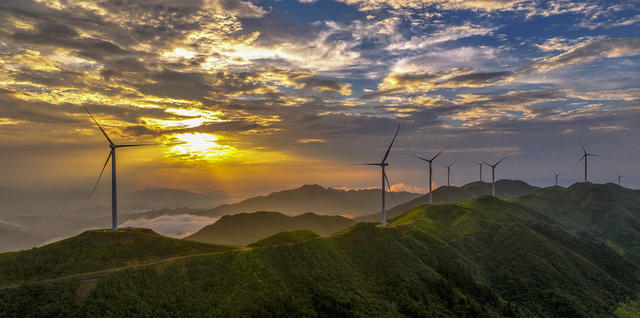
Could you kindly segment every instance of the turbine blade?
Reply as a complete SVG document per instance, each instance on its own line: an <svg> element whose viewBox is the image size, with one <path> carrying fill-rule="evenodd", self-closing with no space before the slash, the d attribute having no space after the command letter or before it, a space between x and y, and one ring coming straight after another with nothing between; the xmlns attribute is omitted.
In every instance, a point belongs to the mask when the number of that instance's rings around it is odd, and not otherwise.
<svg viewBox="0 0 640 318"><path fill-rule="evenodd" d="M430 162L430 160L422 157L410 154L404 154L408 156L409 156L422 160L426 162Z"/></svg>
<svg viewBox="0 0 640 318"><path fill-rule="evenodd" d="M393 192L391 190L391 186L388 178L386 172L384 172L384 177L386 181L387 186L389 190L389 193L392 199L393 199Z"/></svg>
<svg viewBox="0 0 640 318"><path fill-rule="evenodd" d="M510 156L506 156L500 160L496 163L495 164L494 166L496 166L500 164L500 163L509 157Z"/></svg>
<svg viewBox="0 0 640 318"><path fill-rule="evenodd" d="M585 154L587 153L587 152L581 140L579 138L578 140L582 149Z"/></svg>
<svg viewBox="0 0 640 318"><path fill-rule="evenodd" d="M446 146L431 159L431 161L435 160L438 156L451 146L452 142L453 143L452 141Z"/></svg>
<svg viewBox="0 0 640 318"><path fill-rule="evenodd" d="M577 163L578 165L583 159L584 161L584 159L586 156L586 154L582 156Z"/></svg>
<svg viewBox="0 0 640 318"><path fill-rule="evenodd" d="M95 184L88 197L91 197L95 191L97 187L105 169L113 153L113 149L112 151L110 151L108 156L104 164L97 180Z"/></svg>
<svg viewBox="0 0 640 318"><path fill-rule="evenodd" d="M430 161L432 161L436 159L444 150L444 149L439 152L433 157L432 158Z"/></svg>
<svg viewBox="0 0 640 318"><path fill-rule="evenodd" d="M123 145L114 145L118 148L123 147L135 147L144 146L159 145L157 144L127 144Z"/></svg>
<svg viewBox="0 0 640 318"><path fill-rule="evenodd" d="M400 127L400 125L398 125L396 132L392 141L389 146L381 163L384 163L386 160L389 154L393 144L398 134Z"/></svg>
<svg viewBox="0 0 640 318"><path fill-rule="evenodd" d="M97 121L85 106L82 106L85 110L90 116L103 134L108 141L111 145L115 145L114 144L110 138L108 136L104 130L99 124Z"/></svg>
<svg viewBox="0 0 640 318"><path fill-rule="evenodd" d="M456 163L454 162L448 165L442 164L438 164L443 167L450 168Z"/></svg>

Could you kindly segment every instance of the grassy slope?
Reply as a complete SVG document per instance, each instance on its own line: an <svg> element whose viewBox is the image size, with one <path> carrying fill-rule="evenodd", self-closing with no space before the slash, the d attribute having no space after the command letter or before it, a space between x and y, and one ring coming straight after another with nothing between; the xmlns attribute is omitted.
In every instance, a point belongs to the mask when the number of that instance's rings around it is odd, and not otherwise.
<svg viewBox="0 0 640 318"><path fill-rule="evenodd" d="M596 238L620 253L640 264L640 191L623 188L611 183L600 185L588 183L576 183L568 188L552 187L542 189L511 199L517 203L557 222L570 231L583 236Z"/></svg>
<svg viewBox="0 0 640 318"><path fill-rule="evenodd" d="M115 232L108 230L100 230L88 231L74 237L41 247L23 251L0 254L0 285L28 280L52 278L72 274L103 270L128 265L148 262L170 257L184 255L228 250L229 248L168 238L147 229L134 229Z"/></svg>
<svg viewBox="0 0 640 318"><path fill-rule="evenodd" d="M320 238L320 236L315 233L311 231L305 230L295 230L293 231L287 231L281 232L255 242L248 245L250 247L261 247L277 245L298 243L312 239Z"/></svg>
<svg viewBox="0 0 640 318"><path fill-rule="evenodd" d="M232 245L245 245L256 241L279 232L303 229L309 230L318 234L325 236L345 229L356 223L353 220L339 216L332 216L318 215L311 213L307 213L293 217L290 217L277 212L257 212L253 213L244 213L224 216L215 223L207 226L185 239L189 240L213 244Z"/></svg>
<svg viewBox="0 0 640 318"><path fill-rule="evenodd" d="M329 238L307 240L302 242L176 260L168 266L135 268L114 273L99 281L93 290L82 297L77 296L87 283L70 281L62 283L31 285L0 291L0 316L43 316L65 309L70 315L115 317L128 315L201 317L206 316L359 316L492 317L497 316L610 317L618 304L639 290L638 267L604 245L574 236L558 227L539 220L518 205L490 197L481 197L470 201L440 206L418 207L397 218L392 226L383 229L364 222Z"/></svg>

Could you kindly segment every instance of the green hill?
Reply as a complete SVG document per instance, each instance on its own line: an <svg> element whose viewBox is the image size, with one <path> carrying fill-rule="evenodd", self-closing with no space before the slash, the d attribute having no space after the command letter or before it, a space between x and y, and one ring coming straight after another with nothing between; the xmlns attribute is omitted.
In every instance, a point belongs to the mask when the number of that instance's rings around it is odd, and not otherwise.
<svg viewBox="0 0 640 318"><path fill-rule="evenodd" d="M320 236L313 232L306 230L296 230L292 231L286 231L278 233L248 245L250 247L261 247L277 245L286 244L292 244L301 242L306 241L312 239L320 238Z"/></svg>
<svg viewBox="0 0 640 318"><path fill-rule="evenodd" d="M154 317L161 316L348 317L612 317L614 312L632 312L637 304L630 300L640 292L640 270L638 266L609 247L591 238L573 234L557 224L552 219L521 205L487 196L452 204L419 206L397 217L389 227L381 228L369 223L360 223L330 237L299 240L297 234L286 233L273 236L268 241L284 244L174 259L165 262L116 271L93 282L72 279L0 289L0 316L17 317L82 316L118 317L125 316Z"/></svg>
<svg viewBox="0 0 640 318"><path fill-rule="evenodd" d="M356 222L350 219L339 216L335 216L317 215L313 213L307 213L292 217L276 212L257 212L253 213L245 213L224 216L216 222L185 238L187 240L212 244L240 246L251 243L282 231L288 231L304 229L311 231L324 236L343 230L350 226L354 225Z"/></svg>
<svg viewBox="0 0 640 318"><path fill-rule="evenodd" d="M51 278L74 274L97 271L134 264L145 263L176 256L229 250L229 248L168 238L147 229L121 229L115 232L111 230L94 230L85 232L77 236L41 247L23 251L0 254L0 286L12 282Z"/></svg>
<svg viewBox="0 0 640 318"><path fill-rule="evenodd" d="M459 187L451 186L443 186L439 187L433 191L433 204L437 204L452 203L475 198L483 195L487 195L491 194L491 183L477 181ZM539 188L518 180L511 180L503 179L496 181L496 195L501 198L506 198L515 196L533 191ZM428 203L429 197L429 193L417 198L396 206L386 211L387 218L390 219L398 216L411 209ZM376 222L380 222L380 212L379 212L356 218L357 221ZM381 210L378 204L377 211Z"/></svg>
<svg viewBox="0 0 640 318"><path fill-rule="evenodd" d="M612 183L604 184L576 183L567 188L550 187L539 190L511 199L515 202L557 222L570 231L583 236L594 237L615 250L640 264L640 191L624 188Z"/></svg>

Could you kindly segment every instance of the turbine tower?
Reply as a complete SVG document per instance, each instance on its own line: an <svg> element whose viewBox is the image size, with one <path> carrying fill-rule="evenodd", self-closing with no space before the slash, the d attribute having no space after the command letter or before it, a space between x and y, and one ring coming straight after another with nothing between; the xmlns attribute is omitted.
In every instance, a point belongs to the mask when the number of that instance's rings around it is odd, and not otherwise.
<svg viewBox="0 0 640 318"><path fill-rule="evenodd" d="M111 160L112 186L112 230L116 231L118 226L117 219L117 201L116 178L116 149L118 148L131 147L144 146L149 144L128 144L118 145L113 142L109 137L104 130L99 124L86 107L82 106L100 130L108 142L110 150L109 154L104 164L97 180L94 186L89 195L89 197L94 193L97 187L103 173L110 159Z"/></svg>
<svg viewBox="0 0 640 318"><path fill-rule="evenodd" d="M482 179L482 166L486 163L483 161L481 162L475 162L479 167L479 180L480 182L484 181Z"/></svg>
<svg viewBox="0 0 640 318"><path fill-rule="evenodd" d="M382 192L381 203L381 222L382 226L386 226L385 195L385 181L388 188L389 186L389 191L391 191L389 181L385 169L389 165L386 161L389 155L391 149L400 129L400 125L398 125L397 129L393 138L381 162L377 163L353 164L356 165L361 165L380 166L382 174L382 189L381 194Z"/></svg>
<svg viewBox="0 0 640 318"><path fill-rule="evenodd" d="M450 186L450 177L451 167L456 163L454 162L448 165L442 165L442 166L447 168L447 186Z"/></svg>
<svg viewBox="0 0 640 318"><path fill-rule="evenodd" d="M433 161L445 150L449 147L449 145L443 149L430 159L427 159L419 156L413 155L409 155L424 161L428 163L428 168L429 176L428 180L429 196L429 204L432 204L433 200L432 193L432 174L433 176L432 165Z"/></svg>
<svg viewBox="0 0 640 318"><path fill-rule="evenodd" d="M483 162L492 168L492 196L496 197L495 190L495 169L501 162L505 160L508 156L505 156L505 157L493 164L493 165L486 162Z"/></svg>
<svg viewBox="0 0 640 318"><path fill-rule="evenodd" d="M580 140L580 144L583 151L583 155L578 162L578 163L584 160L584 182L588 182L588 167L587 163L589 155L590 156L598 156L600 155L588 153L584 146L582 142Z"/></svg>
<svg viewBox="0 0 640 318"><path fill-rule="evenodd" d="M621 181L624 176L620 174L617 172L616 172L618 180L618 185L621 186L622 186L621 183Z"/></svg>
<svg viewBox="0 0 640 318"><path fill-rule="evenodd" d="M558 184L558 177L563 175L565 174L559 173L558 173L554 170L552 170L555 178L555 186L558 186L559 182Z"/></svg>

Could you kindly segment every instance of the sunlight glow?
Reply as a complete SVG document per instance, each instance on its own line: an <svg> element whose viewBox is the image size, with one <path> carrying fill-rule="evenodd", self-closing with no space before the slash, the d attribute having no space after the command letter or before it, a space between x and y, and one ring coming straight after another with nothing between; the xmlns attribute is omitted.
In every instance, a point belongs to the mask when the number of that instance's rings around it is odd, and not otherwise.
<svg viewBox="0 0 640 318"><path fill-rule="evenodd" d="M181 133L170 136L164 143L172 147L167 147L169 156L185 160L204 160L211 161L223 159L231 156L237 150L233 147L219 144L220 137L212 134L204 133Z"/></svg>

